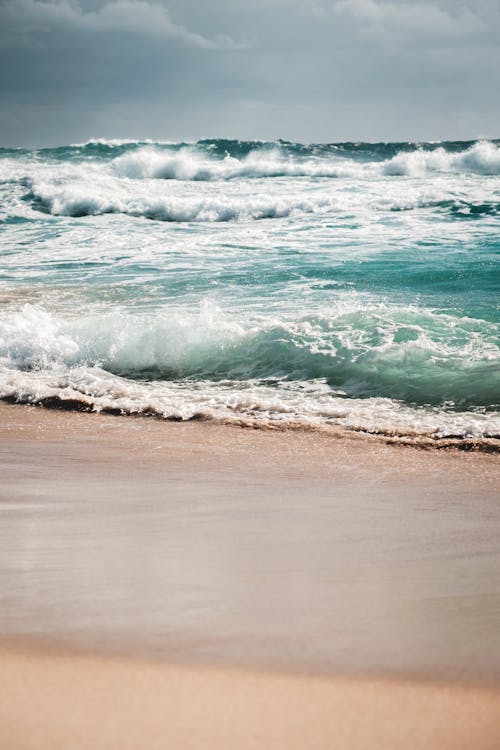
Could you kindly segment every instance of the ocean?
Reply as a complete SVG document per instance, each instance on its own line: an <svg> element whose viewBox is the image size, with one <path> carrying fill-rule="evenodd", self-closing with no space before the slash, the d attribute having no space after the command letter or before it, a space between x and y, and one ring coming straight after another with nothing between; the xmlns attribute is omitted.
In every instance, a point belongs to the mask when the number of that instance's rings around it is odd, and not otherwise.
<svg viewBox="0 0 500 750"><path fill-rule="evenodd" d="M344 429L429 445L453 444L494 448L500 439L499 256L500 246L500 141L421 143L351 143L306 145L287 142L247 142L217 139L185 143L92 140L83 144L35 150L0 148L0 398L13 402L179 420L206 419L265 428Z"/></svg>

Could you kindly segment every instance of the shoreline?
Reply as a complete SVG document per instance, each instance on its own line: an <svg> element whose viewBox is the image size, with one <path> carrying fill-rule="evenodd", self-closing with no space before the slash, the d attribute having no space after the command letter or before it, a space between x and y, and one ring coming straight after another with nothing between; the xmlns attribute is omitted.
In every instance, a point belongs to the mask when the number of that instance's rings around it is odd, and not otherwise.
<svg viewBox="0 0 500 750"><path fill-rule="evenodd" d="M120 408L105 407L96 408L91 404L71 398L63 399L58 396L44 397L34 402L19 401L17 397L0 397L0 404L68 413L136 419L151 420L169 424L176 423L197 423L241 429L268 431L280 433L309 432L337 439L359 438L369 440L376 440L389 445L438 450L453 450L500 454L500 436L462 437L452 434L437 437L430 433L399 433L395 430L371 430L358 427L344 427L340 425L302 421L279 421L240 417L229 418L225 417L210 417L197 415L184 420L180 417L166 417L154 411L125 412Z"/></svg>

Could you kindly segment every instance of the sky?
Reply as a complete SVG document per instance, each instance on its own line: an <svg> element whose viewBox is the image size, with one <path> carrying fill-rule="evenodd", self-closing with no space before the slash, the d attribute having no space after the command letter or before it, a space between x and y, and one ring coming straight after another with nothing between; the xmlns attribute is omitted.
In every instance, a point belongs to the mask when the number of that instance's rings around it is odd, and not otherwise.
<svg viewBox="0 0 500 750"><path fill-rule="evenodd" d="M177 140L222 137L271 140L279 138L301 142L451 140L500 137L500 0L198 0L0 0L0 145L36 147L87 141L90 137Z"/></svg>

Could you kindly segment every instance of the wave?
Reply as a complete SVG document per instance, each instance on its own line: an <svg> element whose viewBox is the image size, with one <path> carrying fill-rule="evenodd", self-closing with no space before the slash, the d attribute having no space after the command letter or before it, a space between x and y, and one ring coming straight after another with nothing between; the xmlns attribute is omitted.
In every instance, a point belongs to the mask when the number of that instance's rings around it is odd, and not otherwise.
<svg viewBox="0 0 500 750"><path fill-rule="evenodd" d="M276 381L299 382L322 380L335 392L350 398L385 397L408 403L441 406L446 403L449 408L494 408L498 399L500 349L495 339L496 327L487 322L418 310L384 306L341 306L322 316L307 316L297 320L258 318L251 324L229 319L208 304L198 315L181 315L163 311L153 315L116 312L68 319L53 316L42 308L26 305L22 310L5 315L0 324L0 364L10 369L40 371L62 368L97 367L126 379L157 381Z"/></svg>
<svg viewBox="0 0 500 750"><path fill-rule="evenodd" d="M153 181L120 180L97 170L77 170L62 174L48 174L44 179L22 180L30 190L24 197L25 203L28 199L36 209L55 216L80 217L118 214L164 222L224 222L284 218L296 215L362 212L407 211L418 209L434 209L458 219L497 215L500 209L500 200L480 186L458 191L446 184L433 187L408 186L406 190L383 188L378 181L368 190L313 188L296 186L293 193L287 185L276 186L272 191L239 190L184 191L167 189ZM13 217L20 215L18 201Z"/></svg>
<svg viewBox="0 0 500 750"><path fill-rule="evenodd" d="M80 149L97 146L112 147L110 148L125 146L135 146L143 144L170 145L175 145L175 141L157 141L149 139L115 138L89 138L88 140L83 142L70 144L69 148ZM45 149L40 150L44 151Z"/></svg>
<svg viewBox="0 0 500 750"><path fill-rule="evenodd" d="M152 148L144 148L115 158L112 166L118 175L136 179L152 178L157 179L171 179L193 181L231 180L241 178L298 177L326 177L332 178L361 176L368 168L348 160L324 160L319 159L298 161L286 156L278 149L250 151L242 160L229 155L217 160L192 149L185 148L175 153L170 153Z"/></svg>
<svg viewBox="0 0 500 750"><path fill-rule="evenodd" d="M423 176L432 172L443 173L463 173L483 175L500 175L500 147L490 142L478 142L463 152L451 153L441 147L431 151L421 149L411 152L399 153L383 165L383 173L390 176Z"/></svg>
<svg viewBox="0 0 500 750"><path fill-rule="evenodd" d="M293 177L328 178L364 178L384 176L423 176L429 173L466 173L486 175L500 175L500 148L488 141L475 144L465 151L452 154L441 147L431 151L420 149L409 152L401 152L386 161L361 162L338 155L329 158L299 159L283 153L280 148L253 150L241 159L227 154L221 159L215 159L192 148L184 148L173 153L149 147L126 153L114 159L113 167L117 174L134 179L148 178L205 181L244 178Z"/></svg>
<svg viewBox="0 0 500 750"><path fill-rule="evenodd" d="M151 416L174 421L201 419L261 428L341 429L381 436L392 441L419 445L500 451L500 417L496 414L461 411L448 412L427 407L410 407L388 398L344 399L333 394L320 382L299 384L294 388L287 383L278 383L274 388L261 383L201 382L196 384L163 382L149 383L125 380L97 367L28 372L5 370L0 365L0 400L69 410L103 412L118 415L132 415Z"/></svg>
<svg viewBox="0 0 500 750"><path fill-rule="evenodd" d="M423 208L434 209L457 218L497 216L500 204L500 190L497 183L455 179L453 175L500 174L500 147L490 142L476 143L464 151L448 151L441 147L400 152L386 160L368 161L329 155L327 159L311 152L306 158L288 154L277 147L250 150L240 157L229 155L215 157L206 144L205 151L183 145L174 148L149 145L106 145L96 142L85 147L113 149L113 153L104 160L91 157L54 160L31 154L16 158L10 155L0 159L0 188L5 190L2 196L3 214L9 217L25 216L27 201L34 208L56 216L80 217L107 214L118 214L170 222L217 222L288 217L295 214L323 214L334 211L397 211ZM271 184L254 187L252 179L276 178ZM404 190L396 176L419 178L406 181ZM202 191L193 183L210 182ZM339 178L334 185L328 181L333 177ZM432 174L436 179L421 179Z"/></svg>
<svg viewBox="0 0 500 750"><path fill-rule="evenodd" d="M94 139L85 143L30 152L25 150L5 149L0 150L1 161L6 158L34 160L38 163L74 163L107 165L116 176L138 179L167 179L203 181L231 180L245 178L265 178L288 177L329 178L418 177L433 174L455 174L500 175L500 145L498 141L483 141L464 143L422 144L317 144L307 145L284 142L249 142L221 140L173 143L161 142Z"/></svg>
<svg viewBox="0 0 500 750"><path fill-rule="evenodd" d="M29 194L36 205L52 215L78 217L107 214L119 214L169 222L224 222L245 219L255 220L287 217L296 212L313 213L330 208L333 200L327 196L312 198L301 196L257 195L244 197L217 195L207 197L155 194L147 188L132 191L118 184L103 181L94 184L90 181L81 183L73 182L61 184L57 182L34 183Z"/></svg>

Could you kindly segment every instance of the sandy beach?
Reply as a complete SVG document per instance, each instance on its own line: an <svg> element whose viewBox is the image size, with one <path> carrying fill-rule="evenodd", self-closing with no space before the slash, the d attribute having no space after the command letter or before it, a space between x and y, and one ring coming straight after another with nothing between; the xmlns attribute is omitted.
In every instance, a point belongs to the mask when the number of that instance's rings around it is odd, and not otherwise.
<svg viewBox="0 0 500 750"><path fill-rule="evenodd" d="M0 746L14 750L113 748L125 750L169 748L266 749L339 748L343 750L363 750L369 748L430 750L496 749L500 741L500 696L498 691L477 687L361 679L328 678L225 669L177 667L133 660L58 655L1 651L2 679L0 686Z"/></svg>
<svg viewBox="0 0 500 750"><path fill-rule="evenodd" d="M383 440L356 435L252 430L206 423L166 423L151 419L80 414L1 404L0 570L1 632L0 746L12 748L242 747L339 748L494 748L500 743L500 626L499 461L496 455L454 450L426 450L385 444Z"/></svg>

